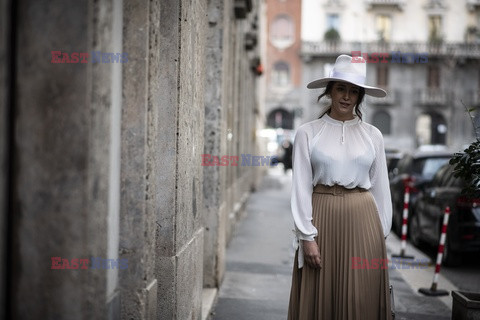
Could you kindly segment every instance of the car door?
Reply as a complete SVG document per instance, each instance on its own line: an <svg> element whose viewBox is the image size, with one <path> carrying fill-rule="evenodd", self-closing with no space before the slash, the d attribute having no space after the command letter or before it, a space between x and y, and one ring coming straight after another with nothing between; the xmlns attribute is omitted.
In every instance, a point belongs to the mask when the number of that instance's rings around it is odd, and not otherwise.
<svg viewBox="0 0 480 320"><path fill-rule="evenodd" d="M423 234L423 238L429 242L434 243L438 240L438 224L441 208L443 204L443 194L445 191L445 182L448 178L448 165L445 165L438 170L430 183L428 183L423 193L422 206L422 213L419 217L419 224Z"/></svg>

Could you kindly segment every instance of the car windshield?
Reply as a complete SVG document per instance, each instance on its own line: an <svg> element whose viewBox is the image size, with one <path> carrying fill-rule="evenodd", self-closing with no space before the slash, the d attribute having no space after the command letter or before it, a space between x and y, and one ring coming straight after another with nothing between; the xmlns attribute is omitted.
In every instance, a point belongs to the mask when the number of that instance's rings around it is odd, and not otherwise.
<svg viewBox="0 0 480 320"><path fill-rule="evenodd" d="M438 157L436 158L426 158L418 159L416 160L412 171L416 174L420 175L426 179L431 180L436 172L437 172L439 168L448 162L450 158L448 157Z"/></svg>

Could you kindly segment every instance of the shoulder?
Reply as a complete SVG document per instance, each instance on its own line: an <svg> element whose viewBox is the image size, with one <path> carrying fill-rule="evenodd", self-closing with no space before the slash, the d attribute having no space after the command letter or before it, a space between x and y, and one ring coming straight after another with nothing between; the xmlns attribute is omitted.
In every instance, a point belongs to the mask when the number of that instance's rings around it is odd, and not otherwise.
<svg viewBox="0 0 480 320"><path fill-rule="evenodd" d="M297 128L296 135L301 135L305 136L312 137L319 131L324 124L325 122L324 120L320 118L303 124Z"/></svg>
<svg viewBox="0 0 480 320"><path fill-rule="evenodd" d="M376 127L368 123L362 121L360 124L364 130L364 131L368 136L376 149L383 149L384 147L384 141L383 136L380 130Z"/></svg>
<svg viewBox="0 0 480 320"><path fill-rule="evenodd" d="M362 121L360 124L371 136L373 139L377 140L383 140L383 136L380 130L376 127L371 124L367 123Z"/></svg>

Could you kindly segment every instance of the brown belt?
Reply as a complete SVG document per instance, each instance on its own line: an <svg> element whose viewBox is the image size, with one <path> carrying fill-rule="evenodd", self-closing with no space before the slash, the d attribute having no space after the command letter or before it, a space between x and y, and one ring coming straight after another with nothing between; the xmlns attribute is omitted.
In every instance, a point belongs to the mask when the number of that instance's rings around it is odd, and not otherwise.
<svg viewBox="0 0 480 320"><path fill-rule="evenodd" d="M330 186L319 184L314 187L313 191L314 193L325 194L331 194L337 196L342 196L347 193L367 192L368 190L363 188L357 187L350 189L343 187L345 186L336 185Z"/></svg>

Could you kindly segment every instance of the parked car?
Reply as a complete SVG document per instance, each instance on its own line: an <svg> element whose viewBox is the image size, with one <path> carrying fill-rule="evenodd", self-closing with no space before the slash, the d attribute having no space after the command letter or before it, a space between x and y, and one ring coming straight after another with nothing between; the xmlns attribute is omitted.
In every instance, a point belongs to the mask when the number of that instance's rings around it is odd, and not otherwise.
<svg viewBox="0 0 480 320"><path fill-rule="evenodd" d="M462 253L467 252L476 252L480 253L480 199L476 198L466 197L461 194L461 190L465 185L465 181L460 178L455 178L453 174L454 167L450 164L446 164L436 173L432 181L426 184L424 190L419 193L409 224L410 234L410 238L413 244L418 246L422 241L434 246L438 245L441 233L443 218L446 206L450 206L450 215L442 263L452 266L460 264Z"/></svg>
<svg viewBox="0 0 480 320"><path fill-rule="evenodd" d="M407 153L399 160L395 175L391 177L390 182L393 210L393 230L399 235L401 235L404 203L405 187L410 186L409 216L412 207L415 203L418 193L433 177L439 168L450 160L452 153L448 151L438 151L418 151L411 153Z"/></svg>

